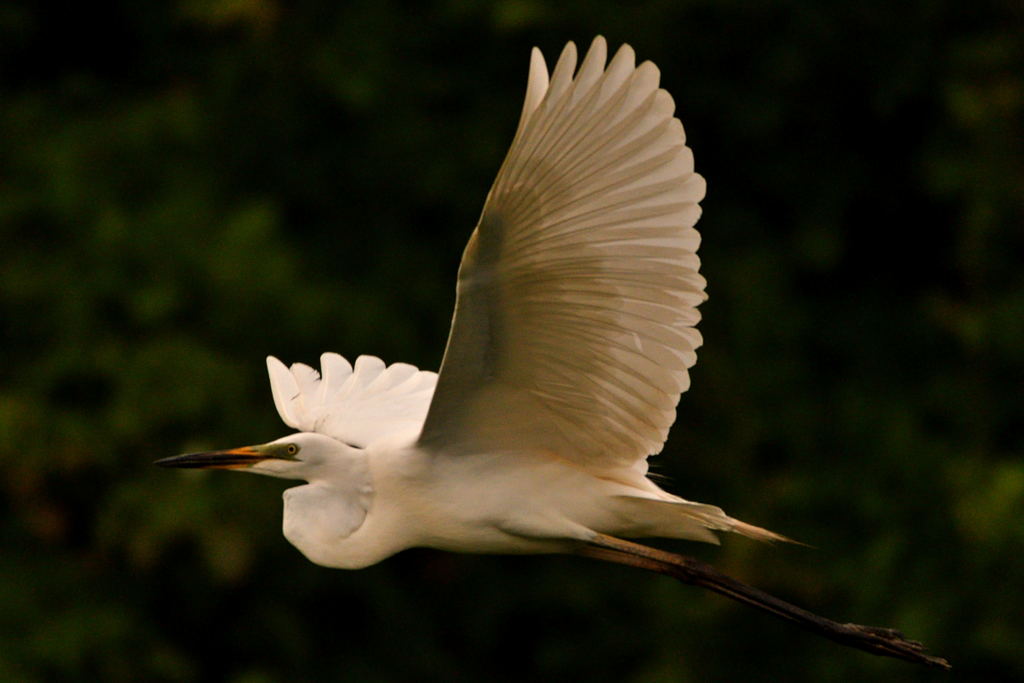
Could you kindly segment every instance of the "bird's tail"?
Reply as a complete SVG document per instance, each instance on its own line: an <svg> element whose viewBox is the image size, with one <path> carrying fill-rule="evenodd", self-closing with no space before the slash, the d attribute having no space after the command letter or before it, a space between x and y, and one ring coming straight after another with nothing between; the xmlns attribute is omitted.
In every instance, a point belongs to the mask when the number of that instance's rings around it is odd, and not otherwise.
<svg viewBox="0 0 1024 683"><path fill-rule="evenodd" d="M636 537L661 537L703 541L716 544L720 541L714 532L724 531L737 533L762 542L798 542L769 530L729 517L722 509L712 505L691 502L680 499L673 501L634 496L618 496L618 501L625 516L636 521L634 527L629 529L629 535Z"/></svg>

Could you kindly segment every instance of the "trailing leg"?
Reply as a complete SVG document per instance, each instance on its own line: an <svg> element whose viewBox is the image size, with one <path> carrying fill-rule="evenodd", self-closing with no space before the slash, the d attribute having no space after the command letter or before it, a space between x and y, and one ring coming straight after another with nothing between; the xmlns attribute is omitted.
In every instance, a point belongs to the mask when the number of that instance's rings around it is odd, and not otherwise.
<svg viewBox="0 0 1024 683"><path fill-rule="evenodd" d="M817 615L782 600L720 572L710 565L695 559L605 535L598 535L593 541L579 548L578 554L592 558L624 564L671 576L685 583L702 587L794 623L803 628L844 645L860 649L877 655L888 656L943 669L950 669L946 659L925 654L923 644L906 639L898 630L851 624L842 624Z"/></svg>

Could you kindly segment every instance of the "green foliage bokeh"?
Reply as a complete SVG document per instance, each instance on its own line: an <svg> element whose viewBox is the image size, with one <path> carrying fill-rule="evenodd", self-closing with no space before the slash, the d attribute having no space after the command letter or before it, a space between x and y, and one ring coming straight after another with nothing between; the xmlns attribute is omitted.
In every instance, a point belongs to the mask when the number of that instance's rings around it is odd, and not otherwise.
<svg viewBox="0 0 1024 683"><path fill-rule="evenodd" d="M264 442L282 434L261 364L266 354L313 363L326 349L437 368L446 335L458 258L516 124L532 44L553 60L564 42L603 34L659 64L708 185L701 252L711 299L703 306L705 344L671 438L654 465L671 490L807 542L815 548L761 546L729 537L720 548L674 545L773 592L839 620L900 627L955 663L957 680L1024 679L1024 125L1024 12L1013 2L688 1L621 4L571 1L282 3L275 0L195 0L46 7L13 0L0 13L0 680L461 681L941 680L935 673L849 651L668 579L571 558L465 557L415 549L360 573L328 570L308 564L280 535L280 482L222 473L156 471L152 459L190 450Z"/></svg>

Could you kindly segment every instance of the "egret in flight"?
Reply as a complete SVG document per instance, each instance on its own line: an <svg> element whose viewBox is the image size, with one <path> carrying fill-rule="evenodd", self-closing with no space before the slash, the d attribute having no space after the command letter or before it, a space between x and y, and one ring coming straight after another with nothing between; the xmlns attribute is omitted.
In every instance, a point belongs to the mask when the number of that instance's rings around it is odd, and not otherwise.
<svg viewBox="0 0 1024 683"><path fill-rule="evenodd" d="M663 490L647 476L647 457L662 450L701 340L697 307L706 297L699 271L697 222L705 190L669 93L659 87L659 69L649 61L636 66L633 49L624 44L607 64L606 41L598 36L576 71L576 47L568 42L550 76L541 52L534 47L520 123L461 260L451 330L439 374L362 355L352 364L333 352L322 355L320 373L305 364L285 365L271 356L267 361L273 397L283 422L299 431L267 444L166 458L157 464L182 468L226 468L308 482L284 492L283 535L311 561L329 567L360 569L413 546L477 553L587 552L633 563L641 546L622 540L628 537L663 537L717 542L716 532L734 532L760 540L782 539L772 532L738 521L714 506L688 501Z"/></svg>
<svg viewBox="0 0 1024 683"><path fill-rule="evenodd" d="M647 476L647 457L662 449L701 342L697 307L706 297L699 269L697 221L706 183L697 173L670 95L659 87L659 70L649 61L636 66L633 49L624 44L607 64L607 42L598 36L578 68L575 44L568 42L550 76L541 53L534 47L519 126L462 257L450 334L439 374L362 355L352 364L333 352L322 355L320 372L299 362L288 367L271 356L267 361L274 401L282 420L297 432L266 444L165 458L157 464L183 468L227 468L308 482L284 491L283 535L311 561L329 567L360 569L413 546L476 553L574 553L657 571L715 591L853 647L943 668L950 666L894 630L834 622L784 602L694 560L625 539L657 536L717 543L716 532L734 532L766 542L787 538L733 518L714 506L688 501L663 490Z"/></svg>

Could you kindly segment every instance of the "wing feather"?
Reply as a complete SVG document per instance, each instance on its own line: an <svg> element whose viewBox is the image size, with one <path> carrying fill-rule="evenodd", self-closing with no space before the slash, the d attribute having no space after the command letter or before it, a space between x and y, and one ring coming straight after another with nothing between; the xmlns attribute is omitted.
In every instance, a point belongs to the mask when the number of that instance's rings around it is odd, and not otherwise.
<svg viewBox="0 0 1024 683"><path fill-rule="evenodd" d="M571 42L564 49L549 80L542 55L532 52L526 99L513 144L497 176L460 266L455 313L436 392L420 439L421 445L456 452L547 451L597 471L629 466L662 448L701 341L696 306L706 298L696 252L701 238L694 228L706 185L697 173L670 95L659 88L660 72L650 61L636 66L633 49L623 45L608 64L605 40L597 37L575 74L578 53Z"/></svg>
<svg viewBox="0 0 1024 683"><path fill-rule="evenodd" d="M408 433L414 436L422 427L438 375L404 363L396 363L388 367L380 358L365 355L357 358L354 366L339 354L327 353L321 356L322 375L308 365L297 363L289 367L274 357L268 357L267 363L275 405L283 421L295 429L322 433L354 446L367 447L379 439L399 433Z"/></svg>

